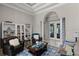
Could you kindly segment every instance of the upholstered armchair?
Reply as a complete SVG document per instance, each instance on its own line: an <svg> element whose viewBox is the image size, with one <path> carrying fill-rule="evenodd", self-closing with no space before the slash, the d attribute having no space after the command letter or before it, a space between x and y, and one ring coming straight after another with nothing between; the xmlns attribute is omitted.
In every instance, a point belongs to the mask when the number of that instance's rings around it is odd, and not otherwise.
<svg viewBox="0 0 79 59"><path fill-rule="evenodd" d="M16 36L13 36L11 37L4 38L2 39L3 43L3 53L6 55L13 56L22 51L23 51L24 47L24 46L23 42L19 40ZM14 45L13 46L13 44L14 44Z"/></svg>
<svg viewBox="0 0 79 59"><path fill-rule="evenodd" d="M42 41L42 36L41 38L39 33L33 33L32 36L32 44L36 44L36 41Z"/></svg>

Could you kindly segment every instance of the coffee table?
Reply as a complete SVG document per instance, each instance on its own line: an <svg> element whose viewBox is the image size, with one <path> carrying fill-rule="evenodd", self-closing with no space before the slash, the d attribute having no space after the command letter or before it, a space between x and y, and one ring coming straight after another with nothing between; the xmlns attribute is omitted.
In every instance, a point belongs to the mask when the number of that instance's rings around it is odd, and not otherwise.
<svg viewBox="0 0 79 59"><path fill-rule="evenodd" d="M43 42L45 43L41 45L43 46L38 48L37 47L33 47L33 45L28 48L30 53L31 53L35 56L40 56L43 52L47 50L47 45L48 43Z"/></svg>

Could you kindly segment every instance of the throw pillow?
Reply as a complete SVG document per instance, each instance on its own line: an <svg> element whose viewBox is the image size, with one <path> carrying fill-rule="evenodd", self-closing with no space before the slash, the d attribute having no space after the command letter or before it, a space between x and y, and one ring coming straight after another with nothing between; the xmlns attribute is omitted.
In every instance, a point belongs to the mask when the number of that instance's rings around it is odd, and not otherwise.
<svg viewBox="0 0 79 59"><path fill-rule="evenodd" d="M16 46L20 44L18 39L17 38L15 39L9 40L9 44L13 46Z"/></svg>

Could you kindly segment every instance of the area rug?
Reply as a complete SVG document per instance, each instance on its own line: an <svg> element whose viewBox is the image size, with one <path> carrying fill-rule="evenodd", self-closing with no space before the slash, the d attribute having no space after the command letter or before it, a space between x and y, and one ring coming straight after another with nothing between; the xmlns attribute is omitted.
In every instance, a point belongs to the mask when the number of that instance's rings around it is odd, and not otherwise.
<svg viewBox="0 0 79 59"><path fill-rule="evenodd" d="M46 51L40 56L59 56L61 55L57 52L57 48L53 47L49 47L48 46L47 51ZM33 56L30 52L29 53L27 49L24 50L18 54L16 55L19 56Z"/></svg>

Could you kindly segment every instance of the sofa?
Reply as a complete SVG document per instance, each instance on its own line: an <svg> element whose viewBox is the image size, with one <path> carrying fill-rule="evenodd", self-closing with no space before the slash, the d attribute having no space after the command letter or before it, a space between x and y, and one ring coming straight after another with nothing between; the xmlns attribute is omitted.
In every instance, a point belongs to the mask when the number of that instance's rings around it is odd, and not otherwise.
<svg viewBox="0 0 79 59"><path fill-rule="evenodd" d="M2 41L3 42L2 45L3 50L3 54L11 56L13 56L17 54L22 51L23 51L24 47L24 45L23 41L21 41L15 36L10 36L12 37L3 38ZM19 44L14 45L16 46L12 45L14 40L16 40ZM11 45L10 43L11 41ZM15 44L15 43L14 42L14 44Z"/></svg>

